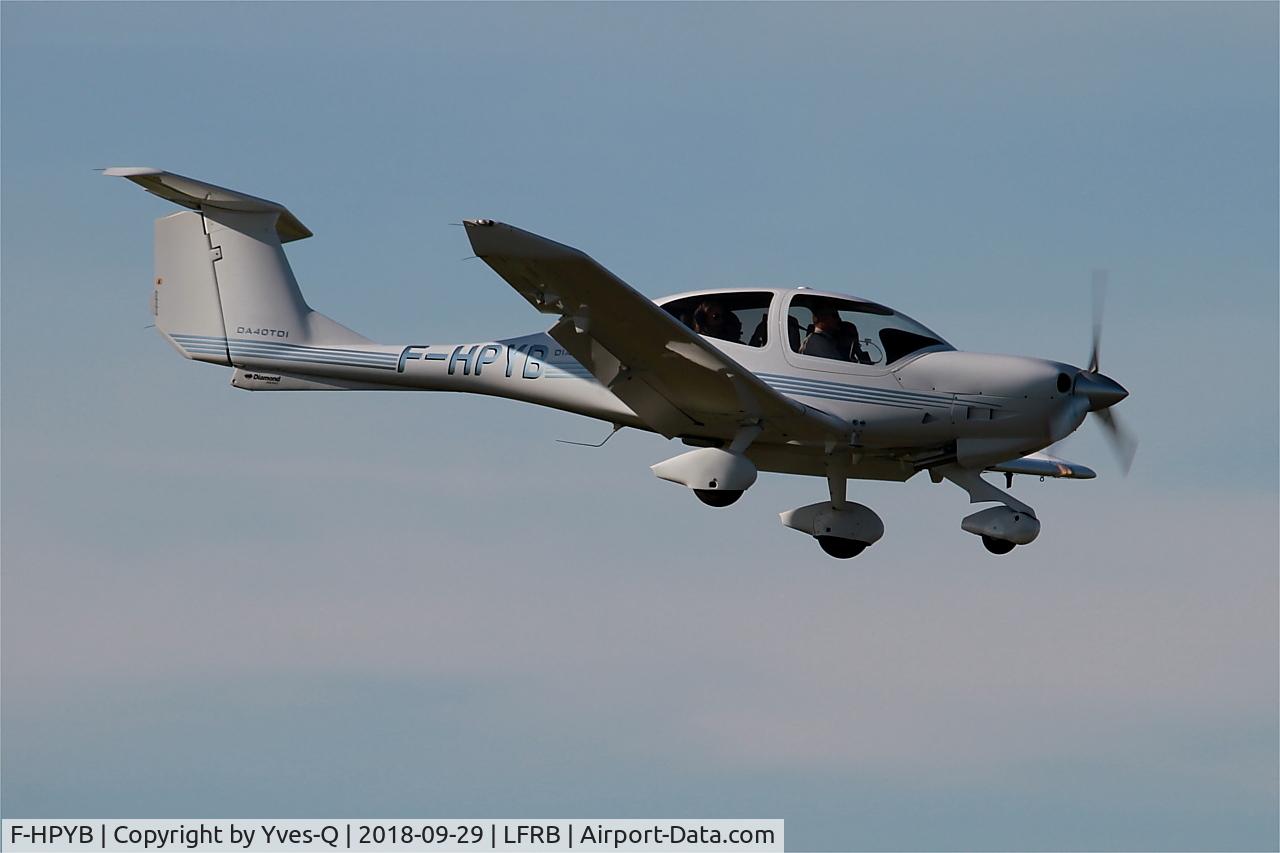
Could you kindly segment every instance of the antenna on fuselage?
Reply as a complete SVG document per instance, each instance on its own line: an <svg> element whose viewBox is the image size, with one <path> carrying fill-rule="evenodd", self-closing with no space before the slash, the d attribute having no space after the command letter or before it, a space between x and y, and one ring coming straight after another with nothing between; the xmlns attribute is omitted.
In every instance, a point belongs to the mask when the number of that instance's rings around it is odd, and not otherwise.
<svg viewBox="0 0 1280 853"><path fill-rule="evenodd" d="M606 443L618 432L623 428L623 424L614 424L611 432L599 443L590 443L567 440L557 439L554 441L569 445L593 448L601 447Z"/></svg>

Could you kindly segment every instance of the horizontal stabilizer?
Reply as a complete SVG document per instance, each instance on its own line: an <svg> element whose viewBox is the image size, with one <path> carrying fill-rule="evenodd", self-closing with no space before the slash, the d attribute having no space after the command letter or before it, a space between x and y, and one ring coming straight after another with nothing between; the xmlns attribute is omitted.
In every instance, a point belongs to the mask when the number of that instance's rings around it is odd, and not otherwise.
<svg viewBox="0 0 1280 853"><path fill-rule="evenodd" d="M104 170L106 176L123 177L139 185L152 194L191 209L209 208L247 212L277 212L276 228L281 243L312 237L312 233L286 208L278 203L180 175L149 167L115 167Z"/></svg>
<svg viewBox="0 0 1280 853"><path fill-rule="evenodd" d="M1020 474L1045 477L1085 479L1095 478L1096 474L1091 468L1041 452L1037 452L1023 457L991 466L987 470L1011 474Z"/></svg>

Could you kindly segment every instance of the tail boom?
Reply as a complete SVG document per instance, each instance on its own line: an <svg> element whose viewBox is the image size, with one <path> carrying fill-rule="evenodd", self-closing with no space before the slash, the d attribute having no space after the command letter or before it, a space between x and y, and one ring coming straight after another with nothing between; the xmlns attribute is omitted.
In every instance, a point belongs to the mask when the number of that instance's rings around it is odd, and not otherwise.
<svg viewBox="0 0 1280 853"><path fill-rule="evenodd" d="M157 169L131 167L107 169L105 174L130 180L149 192L188 209L157 219L155 231L155 278L151 307L157 329L186 358L236 368L231 384L247 390L434 390L473 393L511 398L645 429L635 414L547 334L475 344L386 346L369 340L313 309L305 301L281 244L311 236L311 232L279 203Z"/></svg>

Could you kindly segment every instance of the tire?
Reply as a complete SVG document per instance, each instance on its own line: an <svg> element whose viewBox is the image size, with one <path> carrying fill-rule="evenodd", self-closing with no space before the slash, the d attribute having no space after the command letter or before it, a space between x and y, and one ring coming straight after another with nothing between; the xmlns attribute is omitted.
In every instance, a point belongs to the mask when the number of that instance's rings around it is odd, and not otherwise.
<svg viewBox="0 0 1280 853"><path fill-rule="evenodd" d="M989 552L999 555L1007 554L1016 547L1015 543L985 535L983 535L982 540L985 547Z"/></svg>
<svg viewBox="0 0 1280 853"><path fill-rule="evenodd" d="M726 507L736 502L743 494L743 490L727 490L693 489L697 498L705 504L714 507Z"/></svg>
<svg viewBox="0 0 1280 853"><path fill-rule="evenodd" d="M840 559L850 559L859 555L867 547L869 543L833 536L817 536L817 540L822 550L830 556Z"/></svg>

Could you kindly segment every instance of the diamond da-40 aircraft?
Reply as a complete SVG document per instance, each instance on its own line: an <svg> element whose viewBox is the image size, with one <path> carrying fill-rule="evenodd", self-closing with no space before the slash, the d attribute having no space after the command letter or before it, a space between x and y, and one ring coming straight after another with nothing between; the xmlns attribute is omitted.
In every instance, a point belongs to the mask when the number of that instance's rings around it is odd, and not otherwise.
<svg viewBox="0 0 1280 853"><path fill-rule="evenodd" d="M766 471L826 478L829 499L780 514L784 525L814 537L825 552L837 558L854 557L883 536L883 524L875 511L846 497L848 479L905 481L921 471L961 487L972 502L996 504L965 517L960 525L998 555L1034 541L1041 528L1034 509L982 477L984 471L1032 476L1093 479L1093 470L1040 452L1075 431L1091 412L1098 416L1126 469L1136 446L1110 410L1128 391L1098 370L1099 304L1096 293L1092 352L1087 368L1036 358L959 351L934 332L895 310L864 299L805 288L754 287L697 291L651 301L577 249L487 218L463 222L474 252L539 312L556 318L549 331L510 339L458 344L377 344L308 307L281 245L313 235L289 210L277 203L154 168L125 167L104 170L185 208L155 222L155 276L151 307L157 330L185 358L233 368L232 385L247 390L422 390L487 394L542 405L681 440L693 448L651 468L659 478L685 486L706 505L728 507Z"/></svg>

